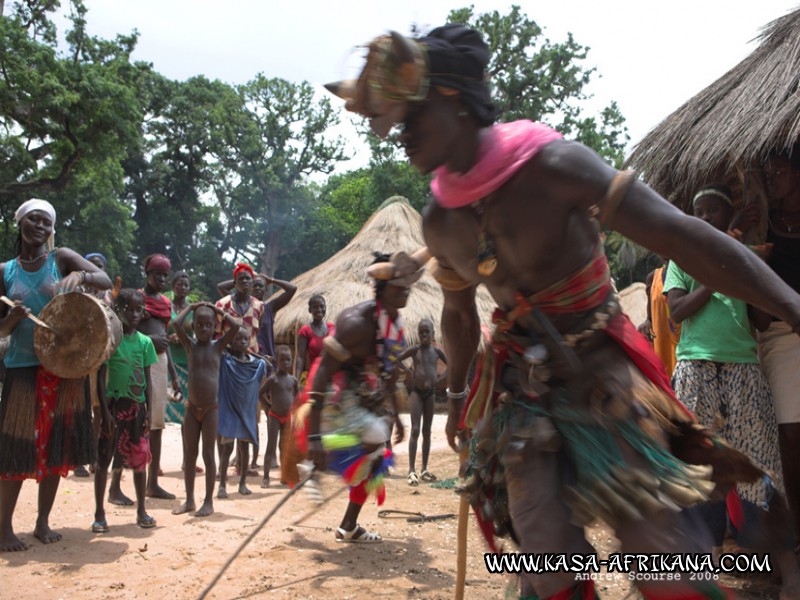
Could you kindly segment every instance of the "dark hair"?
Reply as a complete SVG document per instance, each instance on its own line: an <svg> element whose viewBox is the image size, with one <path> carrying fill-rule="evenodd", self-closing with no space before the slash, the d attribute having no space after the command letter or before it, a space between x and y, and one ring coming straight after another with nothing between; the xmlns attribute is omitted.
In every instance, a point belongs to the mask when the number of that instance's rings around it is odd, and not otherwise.
<svg viewBox="0 0 800 600"><path fill-rule="evenodd" d="M291 357L292 352L290 347L285 344L281 344L275 347L275 353L276 357L280 352L286 351L289 352L289 353Z"/></svg>
<svg viewBox="0 0 800 600"><path fill-rule="evenodd" d="M16 257L21 255L22 243L22 239L21 232L18 232L18 233L14 246L15 257Z"/></svg>
<svg viewBox="0 0 800 600"><path fill-rule="evenodd" d="M145 302L144 294L139 290L132 288L122 288L120 291L115 301L114 309L118 312L129 305L134 298L139 298L142 303Z"/></svg>
<svg viewBox="0 0 800 600"><path fill-rule="evenodd" d="M374 282L375 297L378 298L388 284L388 280L375 279ZM373 264L389 262L391 261L391 255L375 251L373 253L374 259L372 263Z"/></svg>
<svg viewBox="0 0 800 600"><path fill-rule="evenodd" d="M772 158L778 158L785 161L795 170L800 170L800 142L797 142L789 148L777 149L771 150L769 157Z"/></svg>
<svg viewBox="0 0 800 600"><path fill-rule="evenodd" d="M171 280L171 285L174 285L177 280L181 278L186 278L184 279L190 280L189 276L187 272L183 270L182 270L175 272Z"/></svg>
<svg viewBox="0 0 800 600"><path fill-rule="evenodd" d="M213 318L216 319L216 312L213 307L208 304L200 304L202 305L196 307L194 311L195 316L199 310L203 309L207 310L211 312Z"/></svg>
<svg viewBox="0 0 800 600"><path fill-rule="evenodd" d="M321 294L314 294L309 298L308 303L309 309L311 305L315 300L320 300L324 303L322 304L327 304L325 297Z"/></svg>

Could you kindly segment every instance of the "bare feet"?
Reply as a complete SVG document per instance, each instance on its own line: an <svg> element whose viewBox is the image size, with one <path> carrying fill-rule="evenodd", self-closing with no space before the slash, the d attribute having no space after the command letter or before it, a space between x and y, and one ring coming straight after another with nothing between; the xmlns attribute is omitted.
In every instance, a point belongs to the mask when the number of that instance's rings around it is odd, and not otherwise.
<svg viewBox="0 0 800 600"><path fill-rule="evenodd" d="M263 489L269 488L270 483L270 479L267 477L266 477L262 480L261 487Z"/></svg>
<svg viewBox="0 0 800 600"><path fill-rule="evenodd" d="M194 502L189 502L187 501L179 507L173 510L171 514L176 515L184 514L188 512L196 511L196 506Z"/></svg>
<svg viewBox="0 0 800 600"><path fill-rule="evenodd" d="M251 490L248 489L245 484L240 484L238 490L241 495L248 495L252 494Z"/></svg>
<svg viewBox="0 0 800 600"><path fill-rule="evenodd" d="M54 531L46 524L37 524L32 534L44 544L48 544L60 541L62 539L62 535Z"/></svg>
<svg viewBox="0 0 800 600"><path fill-rule="evenodd" d="M12 531L9 531L0 542L0 552L14 552L27 550L29 546L21 541Z"/></svg>
<svg viewBox="0 0 800 600"><path fill-rule="evenodd" d="M175 495L168 492L159 486L154 487L156 488L151 488L146 491L146 496L152 498L170 500L176 499Z"/></svg>
<svg viewBox="0 0 800 600"><path fill-rule="evenodd" d="M217 497L219 499L226 499L228 498L228 494L225 486L220 485L218 490Z"/></svg>
<svg viewBox="0 0 800 600"><path fill-rule="evenodd" d="M209 500L204 502L200 509L193 515L196 517L205 517L210 515L214 513L214 509L212 501Z"/></svg>
<svg viewBox="0 0 800 600"><path fill-rule="evenodd" d="M135 502L120 491L122 490L109 490L108 495L108 502L115 505L122 506L132 506Z"/></svg>

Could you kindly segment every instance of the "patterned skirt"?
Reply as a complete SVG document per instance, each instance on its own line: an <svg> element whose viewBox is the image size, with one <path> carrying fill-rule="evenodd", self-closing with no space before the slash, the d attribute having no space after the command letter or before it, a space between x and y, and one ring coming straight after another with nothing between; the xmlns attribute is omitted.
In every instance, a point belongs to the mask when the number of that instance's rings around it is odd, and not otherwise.
<svg viewBox="0 0 800 600"><path fill-rule="evenodd" d="M95 458L95 446L93 442L92 415L89 396L85 392L86 378L76 379L61 379L39 366L28 367L7 369L0 404L0 479L15 480L34 478L38 481L47 476L54 475L66 476L75 466L94 463Z"/></svg>
<svg viewBox="0 0 800 600"><path fill-rule="evenodd" d="M130 468L136 471L144 471L151 462L151 456L148 433L144 429L144 422L147 412L145 403L122 397L111 400L110 411L115 423L114 446L114 456L112 465L113 469Z"/></svg>
<svg viewBox="0 0 800 600"><path fill-rule="evenodd" d="M769 384L758 363L724 363L696 360L682 360L677 363L672 380L675 393L697 417L698 421L727 442L730 446L746 455L760 468L769 474L778 490L783 490L783 482L778 445L777 424ZM750 484L737 484L737 488L743 499L753 502L763 501L764 485L760 482Z"/></svg>
<svg viewBox="0 0 800 600"><path fill-rule="evenodd" d="M166 406L166 422L183 424L186 412L186 403L189 399L188 392L188 366L172 361L178 376L178 380L183 397L183 401L179 402L168 402Z"/></svg>

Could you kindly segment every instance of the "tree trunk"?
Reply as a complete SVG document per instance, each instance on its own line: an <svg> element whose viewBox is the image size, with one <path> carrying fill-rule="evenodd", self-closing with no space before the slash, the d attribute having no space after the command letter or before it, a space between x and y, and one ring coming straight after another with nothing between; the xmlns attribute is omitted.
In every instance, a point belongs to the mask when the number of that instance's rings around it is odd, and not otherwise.
<svg viewBox="0 0 800 600"><path fill-rule="evenodd" d="M274 277L278 269L280 261L279 261L281 246L282 232L278 231L271 231L267 237L267 241L260 255L261 263L261 272L270 277Z"/></svg>

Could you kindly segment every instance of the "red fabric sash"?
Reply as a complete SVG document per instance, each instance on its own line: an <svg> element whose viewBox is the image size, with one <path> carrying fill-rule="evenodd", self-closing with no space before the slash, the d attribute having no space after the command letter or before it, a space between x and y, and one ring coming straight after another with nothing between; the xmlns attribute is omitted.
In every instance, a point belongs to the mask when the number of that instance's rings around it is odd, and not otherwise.
<svg viewBox="0 0 800 600"><path fill-rule="evenodd" d="M155 297L148 295L141 290L144 295L145 301L145 309L152 317L164 320L168 322L172 319L171 306L171 301L165 296L161 294Z"/></svg>

